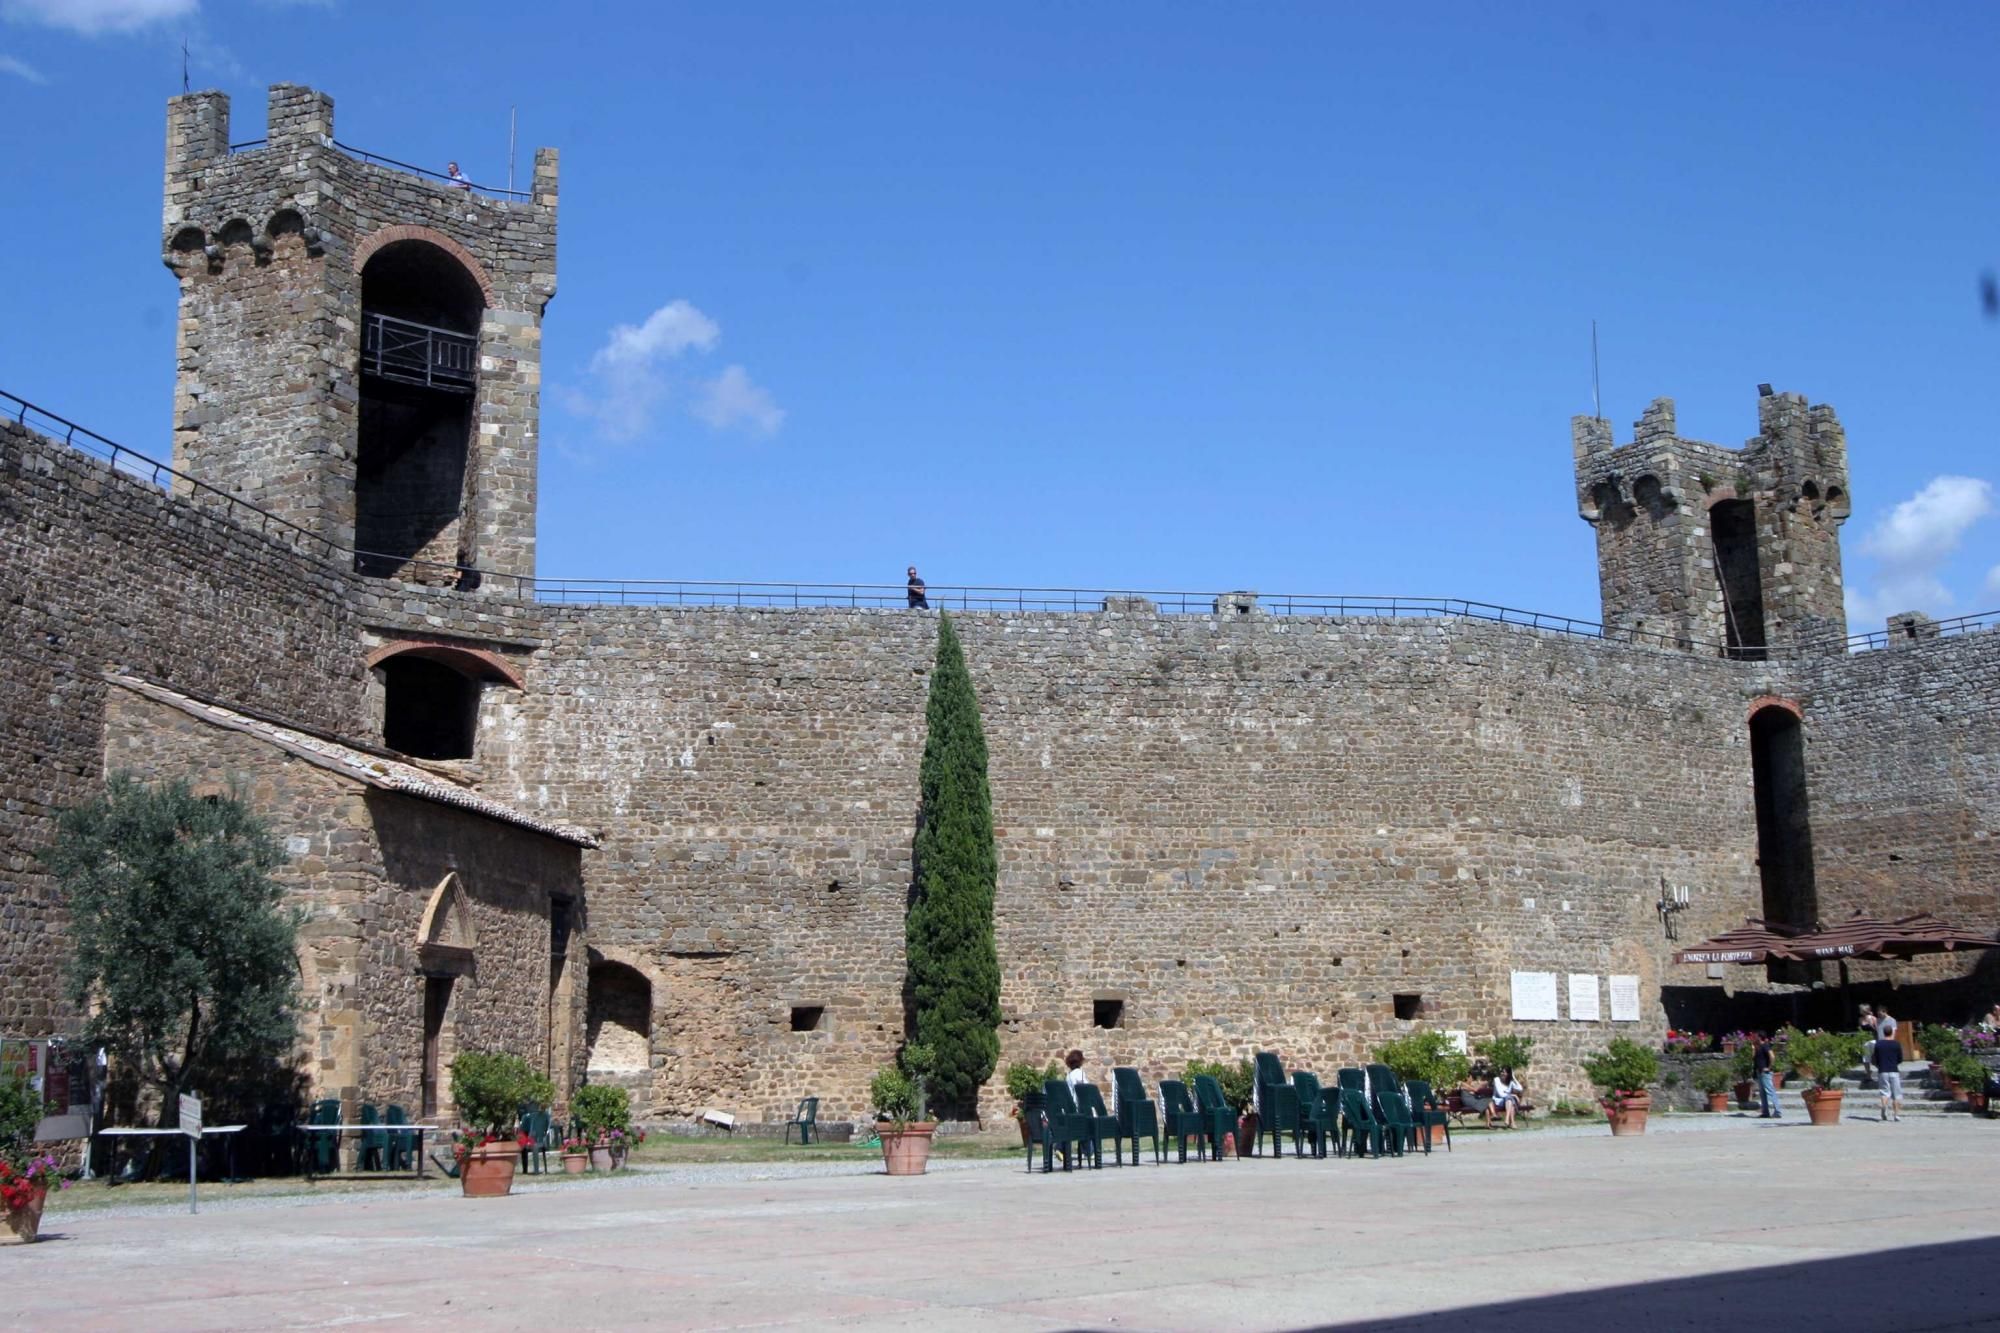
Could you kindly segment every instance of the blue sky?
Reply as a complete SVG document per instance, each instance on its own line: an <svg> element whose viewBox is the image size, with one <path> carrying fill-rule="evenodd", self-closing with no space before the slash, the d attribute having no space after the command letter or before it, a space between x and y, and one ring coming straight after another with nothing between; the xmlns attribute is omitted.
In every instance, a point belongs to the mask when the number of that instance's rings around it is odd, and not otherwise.
<svg viewBox="0 0 2000 1333"><path fill-rule="evenodd" d="M169 448L175 287L157 257L163 111L189 41L196 82L232 93L237 139L261 134L266 83L304 81L332 93L342 140L407 160L503 179L509 106L518 106L523 173L535 144L563 149L560 289L546 321L541 570L548 575L892 582L915 560L933 582L1459 596L1595 617L1592 534L1575 515L1567 418L1590 409L1589 321L1601 324L1604 406L1622 438L1652 395L1676 397L1682 434L1738 445L1754 432L1758 381L1835 404L1849 433L1854 515L1844 534L1856 630L1907 604L1944 616L2000 606L2000 515L1993 514L2000 326L1980 313L1979 274L2000 264L1994 6L1691 6L991 5L458 5L236 0L0 0L0 114L9 128L4 219L17 244L0 344L0 385L144 450Z"/></svg>

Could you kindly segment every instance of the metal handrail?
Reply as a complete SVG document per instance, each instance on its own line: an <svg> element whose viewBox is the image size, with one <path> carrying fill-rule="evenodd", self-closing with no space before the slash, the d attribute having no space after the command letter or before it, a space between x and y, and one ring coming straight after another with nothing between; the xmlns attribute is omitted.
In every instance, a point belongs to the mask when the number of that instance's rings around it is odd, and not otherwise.
<svg viewBox="0 0 2000 1333"><path fill-rule="evenodd" d="M231 143L227 147L227 151L231 153L246 151L264 146L268 143L268 138L258 138L249 140Z"/></svg>
<svg viewBox="0 0 2000 1333"><path fill-rule="evenodd" d="M906 606L905 584L738 582L695 580L577 579L539 578L356 548L337 543L1 389L0 400L13 405L8 414L48 435L86 454L106 459L118 471L169 490L184 487L200 497L213 497L261 531L282 530L302 538L328 559L347 558L359 569L378 563L391 571L413 569L442 583L491 583L510 590L517 600L562 605L858 609L892 609ZM1338 619L1474 619L1583 638L1710 652L1728 657L1766 654L1766 648L1731 650L1723 645L1467 599L1384 595L1272 594L1162 590L930 585L926 591L930 605L943 609L1048 613L1097 613L1124 599L1140 599L1161 614L1213 614L1239 596L1255 597L1255 611L1268 616ZM2000 624L2000 610L1938 622L1926 630L1948 637ZM1884 646L1891 637L1886 631L1847 637L1849 649Z"/></svg>
<svg viewBox="0 0 2000 1333"><path fill-rule="evenodd" d="M532 192L482 185L469 181L456 181L445 174L364 150L336 141L330 141L334 148L349 156L364 162L386 166L439 181L451 187L511 199L532 199Z"/></svg>
<svg viewBox="0 0 2000 1333"><path fill-rule="evenodd" d="M362 371L401 382L460 392L473 392L476 387L477 338L471 335L371 311L363 311Z"/></svg>
<svg viewBox="0 0 2000 1333"><path fill-rule="evenodd" d="M1843 642L1848 652L1865 651L1904 643L1921 642L1933 638L1956 637L2000 626L2000 609L1961 616L1918 626L1915 634L1885 629L1846 636Z"/></svg>

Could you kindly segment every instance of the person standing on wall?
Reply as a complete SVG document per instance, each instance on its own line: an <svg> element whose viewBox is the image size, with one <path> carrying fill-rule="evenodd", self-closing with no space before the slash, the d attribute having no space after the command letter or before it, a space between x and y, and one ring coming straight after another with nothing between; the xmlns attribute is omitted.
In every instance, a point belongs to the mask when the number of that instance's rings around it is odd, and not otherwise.
<svg viewBox="0 0 2000 1333"><path fill-rule="evenodd" d="M1770 1037L1759 1034L1753 1052L1753 1071L1755 1075L1761 1104L1760 1118L1783 1118L1774 1082L1773 1053Z"/></svg>
<svg viewBox="0 0 2000 1333"><path fill-rule="evenodd" d="M928 609L926 584L919 574L915 565L910 565L907 571L907 601L909 609Z"/></svg>
<svg viewBox="0 0 2000 1333"><path fill-rule="evenodd" d="M1895 1120L1899 1123L1902 1097L1902 1080L1899 1067L1904 1055L1901 1044L1896 1038L1897 1025L1894 1019L1884 1018L1880 1037L1873 1043L1870 1058L1875 1070L1880 1087L1880 1114L1883 1121Z"/></svg>

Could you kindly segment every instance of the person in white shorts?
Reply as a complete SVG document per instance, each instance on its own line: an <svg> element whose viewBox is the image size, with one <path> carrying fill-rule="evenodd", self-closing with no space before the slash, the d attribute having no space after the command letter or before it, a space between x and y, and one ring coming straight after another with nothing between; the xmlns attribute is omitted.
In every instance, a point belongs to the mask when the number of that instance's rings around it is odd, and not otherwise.
<svg viewBox="0 0 2000 1333"><path fill-rule="evenodd" d="M1882 1024L1879 1038L1873 1045L1871 1056L1880 1084L1880 1112L1882 1121L1894 1120L1899 1122L1902 1097L1902 1078L1899 1067L1904 1055L1901 1045L1895 1036L1898 1027L1893 1019L1885 1019Z"/></svg>

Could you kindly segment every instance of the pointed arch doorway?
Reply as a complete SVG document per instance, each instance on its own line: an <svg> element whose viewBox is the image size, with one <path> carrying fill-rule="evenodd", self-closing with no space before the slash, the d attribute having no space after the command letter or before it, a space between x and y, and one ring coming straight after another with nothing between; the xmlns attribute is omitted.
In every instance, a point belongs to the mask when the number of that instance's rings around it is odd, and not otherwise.
<svg viewBox="0 0 2000 1333"><path fill-rule="evenodd" d="M442 1106L442 1073L455 1053L451 1008L458 979L473 975L476 944L469 899L456 871L448 873L433 892L419 927L418 955L423 993L423 1014L421 1068L421 1114L426 1119L438 1115Z"/></svg>

